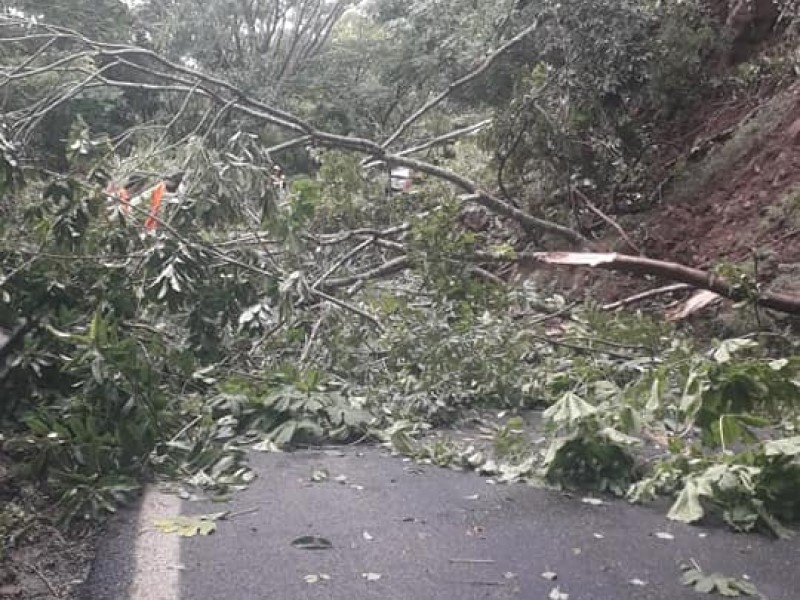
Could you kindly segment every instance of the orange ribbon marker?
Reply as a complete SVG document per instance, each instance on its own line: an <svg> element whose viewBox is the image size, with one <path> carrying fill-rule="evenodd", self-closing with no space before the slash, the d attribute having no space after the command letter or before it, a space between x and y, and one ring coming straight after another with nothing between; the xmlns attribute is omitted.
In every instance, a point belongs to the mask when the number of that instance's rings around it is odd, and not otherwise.
<svg viewBox="0 0 800 600"><path fill-rule="evenodd" d="M155 187L152 193L151 197L150 210L149 215L145 223L145 227L150 230L156 229L158 223L156 219L161 203L164 194L166 190L166 184L162 182Z"/></svg>

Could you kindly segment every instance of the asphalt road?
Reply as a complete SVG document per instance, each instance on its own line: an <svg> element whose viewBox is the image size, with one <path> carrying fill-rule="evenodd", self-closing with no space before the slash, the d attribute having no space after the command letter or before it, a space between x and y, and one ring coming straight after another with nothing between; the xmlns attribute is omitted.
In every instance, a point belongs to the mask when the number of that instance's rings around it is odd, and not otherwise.
<svg viewBox="0 0 800 600"><path fill-rule="evenodd" d="M769 600L797 600L800 596L800 539L776 541L757 535L737 535L720 528L689 527L665 520L663 508L635 507L619 501L588 505L583 499L520 484L491 485L478 475L416 465L385 455L380 449L359 447L336 451L310 451L252 456L252 465L260 476L228 505L185 501L150 490L138 510L122 513L102 542L92 573L83 591L83 600L406 600L549 599L558 586L561 600L670 600L703 598L680 583L680 564L692 560L708 572L749 578ZM211 513L232 510L232 519L219 521L214 535L183 538L156 530L154 520L168 516ZM299 549L291 546L296 537L321 536L332 543L331 549ZM321 482L310 482L311 473L326 468L330 478Z"/></svg>

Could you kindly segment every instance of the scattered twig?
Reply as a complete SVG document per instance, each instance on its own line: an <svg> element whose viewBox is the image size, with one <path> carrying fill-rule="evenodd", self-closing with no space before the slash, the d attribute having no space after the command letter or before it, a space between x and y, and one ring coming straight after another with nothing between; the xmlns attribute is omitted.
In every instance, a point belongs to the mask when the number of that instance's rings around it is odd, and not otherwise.
<svg viewBox="0 0 800 600"><path fill-rule="evenodd" d="M458 558L450 558L449 561L450 563L459 564L495 564L496 561L492 559L480 559Z"/></svg>
<svg viewBox="0 0 800 600"><path fill-rule="evenodd" d="M625 349L648 352L652 351L652 348L638 344L631 344L598 338L589 337L577 335L578 336L560 338L560 341L565 342L570 342L574 341L579 342L587 342L587 343L604 345L621 349Z"/></svg>
<svg viewBox="0 0 800 600"><path fill-rule="evenodd" d="M321 286L325 289L330 289L350 286L357 283L372 279L387 277L397 273L410 267L411 263L410 259L406 256L402 256L391 260L375 268L354 275L338 278L329 279Z"/></svg>
<svg viewBox="0 0 800 600"><path fill-rule="evenodd" d="M632 250L641 256L643 253L639 247L635 244L619 223L603 212L578 188L573 188L573 191L582 199L589 209L619 233L619 234Z"/></svg>
<svg viewBox="0 0 800 600"><path fill-rule="evenodd" d="M234 518L251 514L258 512L261 509L257 507L253 507L253 508L241 510L242 511L229 512L225 514L222 518L224 520L230 520Z"/></svg>
<svg viewBox="0 0 800 600"><path fill-rule="evenodd" d="M287 141L268 148L265 151L268 157L269 156L274 153L278 153L282 151L306 144L312 141L311 136L305 135Z"/></svg>
<svg viewBox="0 0 800 600"><path fill-rule="evenodd" d="M203 415L198 415L177 432L169 441L171 443L175 442L178 439L202 419Z"/></svg>
<svg viewBox="0 0 800 600"><path fill-rule="evenodd" d="M32 563L21 563L27 568L36 574L47 587L53 597L58 598L62 596L39 567Z"/></svg>
<svg viewBox="0 0 800 600"><path fill-rule="evenodd" d="M311 348L321 326L327 315L327 311L324 310L315 323L303 348L299 361L300 365L304 365L306 362L310 353Z"/></svg>
<svg viewBox="0 0 800 600"><path fill-rule="evenodd" d="M551 337L539 335L528 332L527 335L533 339L546 343L585 353L594 354L603 354L615 358L626 360L632 360L632 356L605 349L579 345L564 341L560 338Z"/></svg>
<svg viewBox="0 0 800 600"><path fill-rule="evenodd" d="M486 119L475 124L454 130L450 132L414 146L402 150L396 153L399 156L406 156L417 153L438 145L446 143L465 135L476 133L488 125L492 123L492 119ZM376 167L384 162L379 160L364 162L366 168Z"/></svg>
<svg viewBox="0 0 800 600"><path fill-rule="evenodd" d="M383 325L373 316L359 308L348 302L335 297L316 289L311 292L319 297L348 310L362 317L373 324L381 333L384 329Z"/></svg>
<svg viewBox="0 0 800 600"><path fill-rule="evenodd" d="M473 266L469 268L469 272L477 277L482 279L490 283L500 286L505 286L506 282L502 278L487 270L477 266Z"/></svg>
<svg viewBox="0 0 800 600"><path fill-rule="evenodd" d="M774 244L785 240L795 236L800 235L800 228L789 232L768 243Z"/></svg>
<svg viewBox="0 0 800 600"><path fill-rule="evenodd" d="M633 295L617 301L603 305L600 309L607 311L613 310L624 307L637 302L668 293L692 289L692 285L681 283L679 284L672 284L653 289Z"/></svg>
<svg viewBox="0 0 800 600"><path fill-rule="evenodd" d="M38 253L11 271L7 274L0 277L0 288L2 288L7 282L20 273L35 263L42 255Z"/></svg>
<svg viewBox="0 0 800 600"><path fill-rule="evenodd" d="M312 289L316 289L331 275L353 257L371 245L376 241L376 237L371 237L356 246L346 253L323 273L312 286Z"/></svg>
<svg viewBox="0 0 800 600"><path fill-rule="evenodd" d="M527 325L536 325L562 316L568 313L577 306L577 302L573 302L554 312L542 315L528 322ZM521 313L514 315L516 318L521 318L530 313Z"/></svg>

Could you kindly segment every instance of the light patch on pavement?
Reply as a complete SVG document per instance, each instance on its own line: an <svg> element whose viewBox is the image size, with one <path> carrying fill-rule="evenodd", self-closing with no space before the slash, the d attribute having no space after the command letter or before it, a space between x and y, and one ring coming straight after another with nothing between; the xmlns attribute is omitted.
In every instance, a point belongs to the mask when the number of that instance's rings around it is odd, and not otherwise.
<svg viewBox="0 0 800 600"><path fill-rule="evenodd" d="M180 515L181 500L177 496L164 494L151 486L145 492L139 515L135 545L135 567L132 581L129 589L128 600L178 600L180 596L180 578L183 567L180 563L180 537L176 535L165 535L155 528L154 523L159 519L176 517Z"/></svg>

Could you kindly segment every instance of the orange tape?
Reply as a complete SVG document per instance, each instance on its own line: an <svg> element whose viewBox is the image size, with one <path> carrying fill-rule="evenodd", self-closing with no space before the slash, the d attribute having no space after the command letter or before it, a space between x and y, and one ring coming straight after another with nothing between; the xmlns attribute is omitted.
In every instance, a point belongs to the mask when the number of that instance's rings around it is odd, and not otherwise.
<svg viewBox="0 0 800 600"><path fill-rule="evenodd" d="M151 197L150 210L149 215L145 223L145 227L150 230L156 229L158 223L156 219L161 203L163 197L166 190L166 183L160 182L153 191Z"/></svg>

